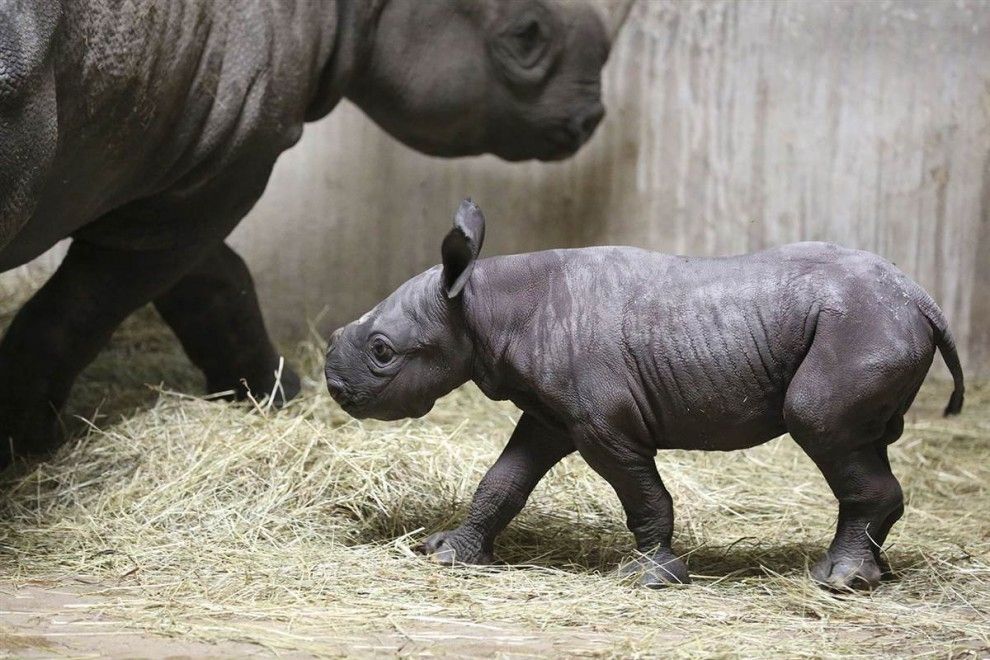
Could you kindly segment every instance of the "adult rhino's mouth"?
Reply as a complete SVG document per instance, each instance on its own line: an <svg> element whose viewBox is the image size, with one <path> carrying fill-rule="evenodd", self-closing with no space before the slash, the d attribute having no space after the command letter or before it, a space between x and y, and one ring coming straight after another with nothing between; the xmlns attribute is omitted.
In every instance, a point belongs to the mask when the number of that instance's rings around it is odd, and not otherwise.
<svg viewBox="0 0 990 660"><path fill-rule="evenodd" d="M547 161L560 160L571 156L577 152L586 141L589 136L585 136L574 132L567 128L562 129L555 129L549 136L547 150L538 158L543 161Z"/></svg>
<svg viewBox="0 0 990 660"><path fill-rule="evenodd" d="M575 154L583 144L581 138L570 133L563 129L554 129L549 132L518 145L494 151L495 155L508 162L520 162L534 159L542 162L559 161L567 158Z"/></svg>
<svg viewBox="0 0 990 660"><path fill-rule="evenodd" d="M534 158L543 161L555 161L567 158L575 154L592 136L605 115L605 109L599 102L584 111L576 114L565 122L559 123L542 131L536 139L531 141L521 141L518 148L498 155L508 161L520 161Z"/></svg>

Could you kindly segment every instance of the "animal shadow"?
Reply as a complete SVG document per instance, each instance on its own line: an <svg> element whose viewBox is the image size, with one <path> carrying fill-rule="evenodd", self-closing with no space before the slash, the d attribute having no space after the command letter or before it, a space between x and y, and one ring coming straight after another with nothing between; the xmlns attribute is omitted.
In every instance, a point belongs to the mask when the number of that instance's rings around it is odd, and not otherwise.
<svg viewBox="0 0 990 660"><path fill-rule="evenodd" d="M499 537L494 547L498 564L517 566L533 566L567 571L609 573L635 554L631 536L619 520L614 522L597 520L577 521L543 511L522 513ZM785 577L799 577L805 575L809 566L823 554L829 541L824 533L820 539L795 540L748 537L712 540L691 547L682 540L675 539L674 545L683 555L692 575L711 583L777 575ZM414 543L434 532L457 527L467 511L465 504L455 509L438 510L435 516L424 518L421 511L401 510L383 518L355 538L356 543L387 543L418 529L424 530L410 537ZM896 579L898 571L924 565L925 557L918 551L896 549L883 554L894 569L885 579Z"/></svg>

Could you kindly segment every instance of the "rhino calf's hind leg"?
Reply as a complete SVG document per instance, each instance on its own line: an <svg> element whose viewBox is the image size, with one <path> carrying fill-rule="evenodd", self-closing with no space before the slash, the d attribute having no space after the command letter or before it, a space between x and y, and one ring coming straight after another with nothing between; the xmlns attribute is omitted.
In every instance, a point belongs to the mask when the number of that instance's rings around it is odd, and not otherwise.
<svg viewBox="0 0 990 660"><path fill-rule="evenodd" d="M179 339L185 351L194 364L204 372L209 392L233 391L236 399L244 399L249 391L258 399L275 391L276 403L281 404L295 396L300 388L299 378L287 365L283 365L279 386L276 390L275 374L279 367L280 358L267 333L252 278L244 261L225 243L201 260L170 289L155 299L155 307Z"/></svg>
<svg viewBox="0 0 990 660"><path fill-rule="evenodd" d="M866 445L846 456L816 461L839 502L839 514L835 535L826 553L811 569L812 577L822 585L836 589L869 589L878 585L884 571L880 550L891 528L903 513L903 498L901 488L886 459L886 446Z"/></svg>
<svg viewBox="0 0 990 660"><path fill-rule="evenodd" d="M178 279L186 269L202 255L202 248L132 251L101 247L75 239L58 270L16 315L0 344L0 468L9 463L13 455L42 454L54 449L60 442L59 415L77 375L92 361L118 326L129 314L150 301Z"/></svg>
<svg viewBox="0 0 990 660"><path fill-rule="evenodd" d="M783 409L787 431L819 468L839 503L836 533L824 557L810 568L812 577L825 587L835 589L869 589L878 585L885 570L880 551L891 529L903 512L903 492L891 469L886 447L898 439L903 431L903 417L922 384L934 354L933 326L923 315L899 313L904 304L898 293L878 292L878 301L895 311L880 313L872 298L870 304L848 309L842 314L820 314L811 346L788 386Z"/></svg>

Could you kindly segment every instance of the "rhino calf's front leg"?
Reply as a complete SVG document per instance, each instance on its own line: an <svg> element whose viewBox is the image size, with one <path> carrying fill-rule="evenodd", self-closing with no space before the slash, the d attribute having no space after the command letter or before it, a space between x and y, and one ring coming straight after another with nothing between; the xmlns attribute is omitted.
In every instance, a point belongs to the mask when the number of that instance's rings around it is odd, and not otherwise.
<svg viewBox="0 0 990 660"><path fill-rule="evenodd" d="M543 476L564 457L574 451L574 444L568 436L545 425L529 413L523 413L505 449L481 481L473 499L467 518L460 527L431 535L417 548L440 563L450 565L455 563L478 564L492 564L494 540L523 507L532 491Z"/></svg>

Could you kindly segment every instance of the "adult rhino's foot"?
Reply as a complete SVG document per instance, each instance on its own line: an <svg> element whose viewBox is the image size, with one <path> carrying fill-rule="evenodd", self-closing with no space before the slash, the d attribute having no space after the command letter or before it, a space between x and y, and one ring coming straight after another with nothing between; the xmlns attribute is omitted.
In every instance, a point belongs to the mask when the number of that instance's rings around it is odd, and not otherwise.
<svg viewBox="0 0 990 660"><path fill-rule="evenodd" d="M299 377L284 362L268 336L252 279L244 261L226 244L219 244L188 270L177 283L154 300L156 309L178 338L190 359L205 374L209 393L229 392L227 398L244 401L249 395L258 401L271 396L275 405L281 406L298 394L300 387Z"/></svg>
<svg viewBox="0 0 990 660"><path fill-rule="evenodd" d="M257 371L254 376L235 378L230 376L209 378L207 384L209 393L231 392L222 398L240 401L246 400L249 394L254 399L259 401L266 397L272 396L275 407L281 407L298 395L301 389L301 382L299 377L293 369L283 362L280 373L277 372L277 365L271 369Z"/></svg>
<svg viewBox="0 0 990 660"><path fill-rule="evenodd" d="M274 391L274 404L280 408L298 395L301 389L301 382L297 373L287 365L283 365L277 384L273 376L272 383L272 388L268 392Z"/></svg>
<svg viewBox="0 0 990 660"><path fill-rule="evenodd" d="M672 584L687 584L691 582L686 564L669 549L662 549L649 554L644 554L619 567L618 574L623 577L635 576L638 585L650 588L660 588Z"/></svg>
<svg viewBox="0 0 990 660"><path fill-rule="evenodd" d="M62 444L63 436L57 417L51 407L40 404L29 406L21 406L14 404L0 403L0 469L6 468L18 457L42 456L51 453Z"/></svg>
<svg viewBox="0 0 990 660"><path fill-rule="evenodd" d="M426 555L434 561L444 565L466 564L485 565L493 563L494 559L491 549L487 547L481 535L473 530L462 528L435 533L423 541L415 550Z"/></svg>
<svg viewBox="0 0 990 660"><path fill-rule="evenodd" d="M870 590L878 586L885 571L872 553L867 553L854 555L840 554L830 550L810 568L810 573L813 580L825 588L837 591Z"/></svg>

